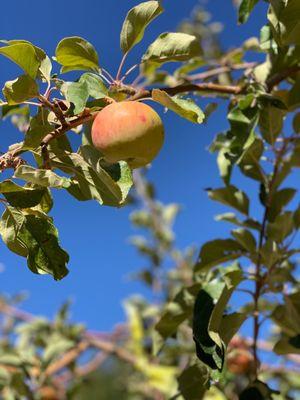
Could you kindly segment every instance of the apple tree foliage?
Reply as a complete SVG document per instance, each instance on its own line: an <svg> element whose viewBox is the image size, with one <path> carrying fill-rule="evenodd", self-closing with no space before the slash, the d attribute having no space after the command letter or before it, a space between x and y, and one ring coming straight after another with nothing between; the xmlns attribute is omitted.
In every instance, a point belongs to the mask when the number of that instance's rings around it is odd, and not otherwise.
<svg viewBox="0 0 300 400"><path fill-rule="evenodd" d="M100 366L113 356L122 362L124 397L130 399L271 399L278 400L299 398L300 310L296 237L300 224L300 208L297 202L297 188L290 182L296 182L300 158L300 2L296 0L243 0L238 3L238 22L246 23L254 8L267 9L266 24L261 29L259 38L251 37L236 48L224 51L219 42L219 25L209 21L207 13L199 8L192 21L185 21L177 32L164 32L148 45L146 52L124 73L128 53L143 40L147 26L164 11L161 1L152 0L136 5L128 13L121 29L120 45L123 56L115 78L101 66L105 64L91 43L78 36L61 39L52 58L39 47L25 40L1 40L0 54L20 67L20 76L4 83L3 98L0 103L2 120L9 119L20 131L20 142L12 144L0 157L0 167L4 177L0 184L1 200L4 209L0 224L0 235L10 250L26 260L28 268L35 274L51 274L57 281L67 276L69 256L60 243L54 222L50 215L53 204L53 190L63 190L80 201L96 200L100 205L116 207L138 205L131 222L145 233L131 239L149 265L134 276L152 289L154 302L136 297L125 304L128 321L119 332L113 332L109 340L68 322L64 306L53 322L21 313L6 297L1 300L1 311L5 314L0 347L0 385L2 399L86 399L84 380L91 373L90 365ZM197 256L195 248L181 250L176 247L173 224L179 210L178 204L164 205L157 200L154 188L140 171L131 171L125 161L110 166L90 142L90 126L96 114L114 101L146 101L150 99L195 124L209 123L209 117L219 104L226 102L228 109L228 130L217 134L209 149L216 154L222 185L207 190L208 198L224 205L224 213L216 217L217 221L228 222L232 227L227 237L213 239L203 244ZM257 187L256 195L235 185L237 174ZM236 336L243 324L251 330L251 337ZM80 148L74 148L72 136L80 134L82 138ZM86 366L79 358L84 353L91 359ZM242 301L230 301L243 292ZM266 351L271 352L271 362L267 362ZM77 80L68 80L69 71Z"/></svg>

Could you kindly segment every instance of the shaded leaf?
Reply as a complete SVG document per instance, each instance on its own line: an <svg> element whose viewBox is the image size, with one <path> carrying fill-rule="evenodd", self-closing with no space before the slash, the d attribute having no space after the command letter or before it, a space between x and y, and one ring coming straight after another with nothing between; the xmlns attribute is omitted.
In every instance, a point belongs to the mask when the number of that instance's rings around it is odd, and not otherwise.
<svg viewBox="0 0 300 400"><path fill-rule="evenodd" d="M236 241L232 239L218 239L207 242L203 245L200 252L198 261L195 266L195 271L204 271L209 269L213 267L228 261L234 260L240 257L245 251L243 247Z"/></svg>
<svg viewBox="0 0 300 400"><path fill-rule="evenodd" d="M271 5L268 14L268 18L275 37L277 41L280 46L284 46L292 44L296 45L300 45L300 5L299 1L295 0L290 0L285 2L283 1L278 2L274 1L271 1Z"/></svg>
<svg viewBox="0 0 300 400"><path fill-rule="evenodd" d="M257 181L264 182L264 173L260 164L260 160L263 154L264 149L264 145L261 139L256 138L253 142L245 151L238 162L239 167L245 176L247 176Z"/></svg>
<svg viewBox="0 0 300 400"><path fill-rule="evenodd" d="M49 111L43 108L40 108L38 114L31 118L30 123L29 129L26 133L24 142L22 148L25 149L35 149L40 146L43 139L46 135L54 130L54 127L48 121Z"/></svg>
<svg viewBox="0 0 300 400"><path fill-rule="evenodd" d="M283 128L283 122L284 112L278 108L273 106L268 103L261 111L259 121L259 126L263 137L268 143L272 145L275 143L276 139L281 132Z"/></svg>
<svg viewBox="0 0 300 400"><path fill-rule="evenodd" d="M219 327L219 332L220 336L225 344L227 346L233 337L239 330L240 328L247 318L247 313L242 313L236 312L234 313L228 314L223 316L221 323Z"/></svg>
<svg viewBox="0 0 300 400"><path fill-rule="evenodd" d="M245 23L248 19L254 7L258 2L258 0L242 0L242 1L239 7L239 22L241 23Z"/></svg>
<svg viewBox="0 0 300 400"><path fill-rule="evenodd" d="M248 216L249 208L249 200L246 194L234 186L230 185L223 188L217 189L211 189L207 190L210 199L214 200L226 205L234 208L244 214Z"/></svg>
<svg viewBox="0 0 300 400"><path fill-rule="evenodd" d="M242 392L239 396L239 400L272 400L273 398L272 394L280 394L280 393L269 388L266 384L258 380L251 384L244 390Z"/></svg>
<svg viewBox="0 0 300 400"><path fill-rule="evenodd" d="M294 197L296 193L296 190L291 188L284 188L272 194L272 199L267 216L269 221L273 222L277 216L282 210Z"/></svg>
<svg viewBox="0 0 300 400"><path fill-rule="evenodd" d="M10 204L11 206L19 208L28 208L33 207L39 204L44 196L46 192L45 188L22 187L16 184L10 180L6 180L0 183L0 191L4 196Z"/></svg>
<svg viewBox="0 0 300 400"><path fill-rule="evenodd" d="M233 292L235 287L242 281L242 272L238 267L234 267L228 273L224 274L224 281L214 280L204 286L198 293L194 309L193 326L193 333L196 346L196 350L198 358L212 369L217 369L220 371L223 369L225 353L225 345L219 333L224 311Z"/></svg>
<svg viewBox="0 0 300 400"><path fill-rule="evenodd" d="M235 239L245 250L251 254L255 253L256 251L256 240L255 238L249 230L245 229L238 229L232 231L232 235Z"/></svg>
<svg viewBox="0 0 300 400"><path fill-rule="evenodd" d="M154 348L155 355L160 349L162 345L164 340L173 335L177 330L180 324L192 315L192 312L196 296L200 287L199 283L192 286L181 290L180 290L173 300L167 304L164 310L160 319L155 326L155 330L158 335L155 335Z"/></svg>
<svg viewBox="0 0 300 400"><path fill-rule="evenodd" d="M267 227L267 235L278 243L279 243L283 242L285 238L291 234L294 228L293 217L293 213L291 212L286 212L284 213L279 215L275 218L274 222L268 224Z"/></svg>
<svg viewBox="0 0 300 400"><path fill-rule="evenodd" d="M186 400L197 400L201 399L206 391L209 387L209 373L207 368L203 363L198 362L195 364L191 365L182 372L178 378L178 382L179 390L182 396Z"/></svg>
<svg viewBox="0 0 300 400"><path fill-rule="evenodd" d="M68 254L59 246L58 237L58 233L51 219L44 214L36 211L31 214L26 213L8 206L2 218L1 229L1 234L3 239L10 249L20 255L27 257L27 262L28 266L34 273L43 274L51 274L57 280L62 279L68 272L66 265L69 259ZM5 231L8 227L9 234Z"/></svg>

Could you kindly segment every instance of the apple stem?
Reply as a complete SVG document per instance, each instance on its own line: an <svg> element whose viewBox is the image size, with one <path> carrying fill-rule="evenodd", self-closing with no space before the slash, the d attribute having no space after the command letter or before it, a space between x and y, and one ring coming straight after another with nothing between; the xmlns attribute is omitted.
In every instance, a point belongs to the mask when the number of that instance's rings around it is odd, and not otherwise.
<svg viewBox="0 0 300 400"><path fill-rule="evenodd" d="M126 52L123 56L119 66L115 81L119 82L117 81L119 81L123 66L124 66L126 59L128 55L128 52Z"/></svg>

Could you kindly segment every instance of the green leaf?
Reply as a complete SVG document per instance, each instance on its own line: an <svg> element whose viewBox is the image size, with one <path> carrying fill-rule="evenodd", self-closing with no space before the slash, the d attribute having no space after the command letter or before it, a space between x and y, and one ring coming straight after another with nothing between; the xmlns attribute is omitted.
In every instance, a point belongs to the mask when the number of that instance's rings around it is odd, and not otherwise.
<svg viewBox="0 0 300 400"><path fill-rule="evenodd" d="M259 121L259 126L263 137L269 144L273 145L281 132L283 128L283 122L284 112L278 108L271 106L273 105L267 104L261 111Z"/></svg>
<svg viewBox="0 0 300 400"><path fill-rule="evenodd" d="M196 37L188 34L182 33L163 33L151 44L142 59L143 63L147 62L157 63L161 64L167 62L184 61L188 60L193 57L201 55L201 48L199 42Z"/></svg>
<svg viewBox="0 0 300 400"><path fill-rule="evenodd" d="M267 227L267 233L268 237L274 240L278 243L282 243L286 237L287 237L293 232L294 226L293 217L293 213L291 212L285 212L285 213L278 215L274 221L274 222L268 224Z"/></svg>
<svg viewBox="0 0 300 400"><path fill-rule="evenodd" d="M8 207L2 216L0 223L0 233L3 241L10 250L15 253L23 257L27 257L28 251L25 245L18 237L18 233L25 221L25 218L22 213L11 207Z"/></svg>
<svg viewBox="0 0 300 400"><path fill-rule="evenodd" d="M40 169L36 169L30 166L22 165L15 172L14 177L24 180L29 183L34 184L45 187L51 187L59 189L65 188L64 189L70 188L71 184L70 178L63 177L58 175L50 170Z"/></svg>
<svg viewBox="0 0 300 400"><path fill-rule="evenodd" d="M242 270L237 266L233 266L230 271L223 275L223 282L216 279L207 284L199 291L194 308L193 329L193 333L196 346L197 355L199 359L213 369L217 369L220 371L223 369L225 353L225 344L222 339L219 332L221 325L224 311L236 286L242 281Z"/></svg>
<svg viewBox="0 0 300 400"><path fill-rule="evenodd" d="M250 218L245 219L247 220L242 221L238 219L234 213L228 213L220 214L215 217L216 221L223 221L231 223L236 225L242 227L253 229L259 231L261 230L261 225L257 220Z"/></svg>
<svg viewBox="0 0 300 400"><path fill-rule="evenodd" d="M9 105L13 105L18 104L30 99L37 97L39 94L39 89L37 84L34 79L27 75L23 75L12 81L7 81L2 91Z"/></svg>
<svg viewBox="0 0 300 400"><path fill-rule="evenodd" d="M85 70L98 72L100 68L99 66L98 55L95 49L89 42L84 39L80 37L75 36L66 38L60 41L56 49L56 61L62 65L61 72L66 72L76 70Z"/></svg>
<svg viewBox="0 0 300 400"><path fill-rule="evenodd" d="M47 110L42 107L39 110L38 114L31 118L30 123L29 129L26 133L24 142L22 148L28 150L35 149L40 146L42 140L46 135L54 130L54 126L49 123L48 120L49 114L49 110Z"/></svg>
<svg viewBox="0 0 300 400"><path fill-rule="evenodd" d="M300 103L300 75L298 74L294 84L292 87L292 88L288 93L288 103L289 109L295 109L299 107Z"/></svg>
<svg viewBox="0 0 300 400"><path fill-rule="evenodd" d="M39 204L44 196L46 192L45 188L22 187L10 180L6 180L0 183L0 191L4 196L10 204L11 206L19 208L28 208L33 207Z"/></svg>
<svg viewBox="0 0 300 400"><path fill-rule="evenodd" d="M26 247L28 251L27 262L28 266L32 272L39 274L51 274L55 280L59 280L65 277L68 273L66 266L69 260L68 254L59 246L57 230L54 225L51 218L45 216L41 213L34 215L26 215L25 222L19 231L18 236L20 240Z"/></svg>
<svg viewBox="0 0 300 400"><path fill-rule="evenodd" d="M277 306L273 312L271 316L272 320L280 327L283 334L290 338L296 337L300 331L300 295L298 291L288 296L285 296L284 299L285 303Z"/></svg>
<svg viewBox="0 0 300 400"><path fill-rule="evenodd" d="M294 210L293 219L295 228L298 229L300 228L300 207L299 205L295 211Z"/></svg>
<svg viewBox="0 0 300 400"><path fill-rule="evenodd" d="M48 339L47 343L47 347L46 347L42 356L43 367L44 367L54 360L61 356L63 354L70 350L71 348L75 347L76 343L74 343L74 341L56 334L53 335L53 336Z"/></svg>
<svg viewBox="0 0 300 400"><path fill-rule="evenodd" d="M130 190L133 184L132 171L128 165L125 161L121 161L120 163L103 166L102 166L105 170L117 184L119 187L122 193L122 204L127 198Z"/></svg>
<svg viewBox="0 0 300 400"><path fill-rule="evenodd" d="M276 40L280 46L295 45L300 45L300 4L298 0L279 1L272 0L268 14L268 18L273 32Z"/></svg>
<svg viewBox="0 0 300 400"><path fill-rule="evenodd" d="M107 95L108 91L100 77L94 74L90 73L84 73L80 78L78 82L65 83L61 89L67 100L74 104L75 107L73 111L74 114L78 114L83 111L86 105L87 101L90 96L96 99L100 99L105 97Z"/></svg>
<svg viewBox="0 0 300 400"><path fill-rule="evenodd" d="M231 109L228 115L228 119L230 123L230 130L217 136L210 148L211 151L219 151L218 162L219 167L222 178L227 185L229 185L233 164L241 162L244 154L255 141L256 137L254 130L258 121L258 107L250 107L243 109L236 107Z"/></svg>
<svg viewBox="0 0 300 400"><path fill-rule="evenodd" d="M242 256L245 252L244 248L236 241L232 239L218 239L207 242L203 245L200 252L198 261L195 266L195 271L203 272L215 266L219 265L228 261L234 260Z"/></svg>
<svg viewBox="0 0 300 400"><path fill-rule="evenodd" d="M254 142L245 150L238 162L238 166L244 175L261 182L264 182L264 173L260 164L260 160L263 154L264 149L264 145L261 139L255 138Z"/></svg>
<svg viewBox="0 0 300 400"><path fill-rule="evenodd" d="M293 128L295 133L299 134L300 132L300 112L296 113L293 119Z"/></svg>
<svg viewBox="0 0 300 400"><path fill-rule="evenodd" d="M69 174L73 175L72 184L68 189L70 193L79 200L83 201L92 199L96 200L101 204L112 206L120 206L124 200L122 191L118 185L106 171L101 166L99 156L97 158L97 163L95 159L95 153L90 149L85 149L85 158L90 157L87 162L80 154L74 153L57 154L52 163L56 167Z"/></svg>
<svg viewBox="0 0 300 400"><path fill-rule="evenodd" d="M249 230L241 228L242 229L237 229L232 231L232 235L235 239L245 250L251 254L252 254L256 252L256 246L257 246L255 237L252 234Z"/></svg>
<svg viewBox="0 0 300 400"><path fill-rule="evenodd" d="M202 399L206 391L209 387L209 380L210 376L207 367L203 364L199 362L195 364L191 365L182 372L178 378L178 382L179 390L184 400L197 400Z"/></svg>
<svg viewBox="0 0 300 400"><path fill-rule="evenodd" d="M163 9L158 1L148 1L140 4L134 7L129 11L123 24L120 37L121 47L122 51L126 53L142 40L146 27L159 15L163 12Z"/></svg>
<svg viewBox="0 0 300 400"><path fill-rule="evenodd" d="M280 339L275 345L273 349L274 352L278 355L299 354L300 354L300 334L290 337L286 335L282 335Z"/></svg>
<svg viewBox="0 0 300 400"><path fill-rule="evenodd" d="M223 316L219 329L219 332L220 336L225 344L227 346L235 334L238 332L240 328L247 318L247 313L242 313L237 312L229 314Z"/></svg>
<svg viewBox="0 0 300 400"><path fill-rule="evenodd" d="M243 214L248 215L249 209L249 200L246 194L234 186L231 185L226 187L217 189L211 189L207 190L210 199L214 200L226 205L234 208Z"/></svg>
<svg viewBox="0 0 300 400"><path fill-rule="evenodd" d="M239 396L239 400L273 400L273 394L281 394L277 391L271 390L266 384L258 380L251 384L244 390L242 392Z"/></svg>
<svg viewBox="0 0 300 400"><path fill-rule="evenodd" d="M51 77L52 64L50 59L49 58L46 54L44 50L39 47L34 45L30 42L26 40L11 40L7 41L1 41L4 43L8 45L25 44L32 46L34 49L37 57L40 63L39 69L38 70L37 77L45 81L49 82Z"/></svg>
<svg viewBox="0 0 300 400"><path fill-rule="evenodd" d="M258 0L242 0L242 1L239 8L239 23L245 23L248 19L254 7L258 2Z"/></svg>
<svg viewBox="0 0 300 400"><path fill-rule="evenodd" d="M292 188L284 188L272 194L271 200L272 200L268 211L268 215L267 216L269 221L273 222L277 216L281 212L283 208L289 204L289 203L294 197L296 193L296 190Z"/></svg>
<svg viewBox="0 0 300 400"><path fill-rule="evenodd" d="M174 71L174 75L177 76L184 76L191 72L195 70L197 70L205 65L206 65L206 61L202 58L204 57L194 57L186 62Z"/></svg>
<svg viewBox="0 0 300 400"><path fill-rule="evenodd" d="M39 67L40 67L41 63L36 53L34 46L28 42L17 42L0 48L0 54L5 56L18 65L33 79L35 79L37 75Z"/></svg>
<svg viewBox="0 0 300 400"><path fill-rule="evenodd" d="M160 319L155 326L154 343L154 354L157 354L161 348L162 345L165 340L176 332L180 324L191 316L196 296L200 287L199 283L192 286L181 290L180 290L173 300L167 304L164 310Z"/></svg>
<svg viewBox="0 0 300 400"><path fill-rule="evenodd" d="M48 217L43 213L36 211L31 213L23 212L19 209L8 206L2 217L0 228L0 232L4 241L11 250L20 255L26 257L28 266L34 273L41 274L49 274L53 275L54 279L59 280L66 276L68 272L66 265L69 259L68 254L59 246L58 239L58 233L53 223L52 219Z"/></svg>
<svg viewBox="0 0 300 400"><path fill-rule="evenodd" d="M161 104L165 107L173 111L182 117L192 122L197 123L202 123L205 117L204 113L202 111L195 103L192 99L183 99L177 96L171 97L165 92L158 89L153 89L152 94L152 98L156 101Z"/></svg>

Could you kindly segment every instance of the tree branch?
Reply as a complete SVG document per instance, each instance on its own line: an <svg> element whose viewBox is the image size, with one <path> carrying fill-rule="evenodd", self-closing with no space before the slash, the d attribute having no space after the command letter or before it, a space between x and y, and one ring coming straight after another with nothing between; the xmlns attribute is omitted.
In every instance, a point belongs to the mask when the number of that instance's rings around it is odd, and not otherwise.
<svg viewBox="0 0 300 400"><path fill-rule="evenodd" d="M243 93L244 88L239 86L234 86L215 84L217 83L207 82L209 83L189 84L184 84L173 87L163 87L158 89L163 91L172 96L182 93L191 92L208 92L226 95L237 95ZM134 95L129 98L130 101L135 101L144 98L151 98L153 89L146 90L144 89Z"/></svg>
<svg viewBox="0 0 300 400"><path fill-rule="evenodd" d="M298 65L294 65L274 75L268 79L266 83L267 89L270 92L274 87L278 85L283 81L292 75L300 71L300 66Z"/></svg>

